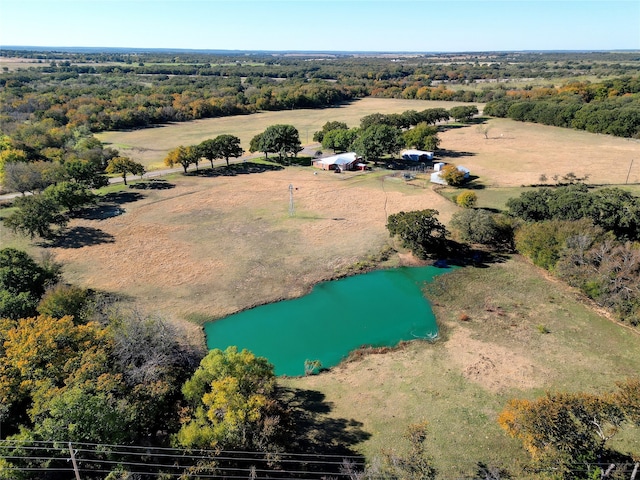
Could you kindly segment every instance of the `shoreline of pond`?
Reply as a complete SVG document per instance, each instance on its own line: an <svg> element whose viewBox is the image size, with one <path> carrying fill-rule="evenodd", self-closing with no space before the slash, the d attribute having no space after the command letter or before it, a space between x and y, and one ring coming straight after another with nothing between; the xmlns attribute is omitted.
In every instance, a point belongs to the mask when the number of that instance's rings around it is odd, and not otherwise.
<svg viewBox="0 0 640 480"><path fill-rule="evenodd" d="M439 338L439 328L429 300L423 290L424 282L432 282L434 277L452 271L449 263L422 261L420 265L404 265L381 268L377 265L362 271L340 275L315 283L303 295L293 298L284 299L250 307L231 315L207 323L202 326L208 349L219 348L223 349L230 345L237 345L240 349L247 348L257 355L266 357L279 370L286 369L279 376L298 377L307 373L290 364L297 362L301 364L305 348L315 352L319 347L314 343L327 333L323 331L332 328L336 329L324 349L309 356L304 362L320 361L322 371L356 359L364 355L384 353L395 350L415 340L433 341ZM291 313L300 307L299 303L312 303L312 310L322 310L330 306L332 300L325 300L321 305L309 297L322 294L337 297L339 302L346 302L352 292L333 291L343 281L348 281L351 289L357 284L363 282L382 282L383 290L364 300L351 299L354 305L345 305L338 308L356 308L345 318L341 317L344 324L327 326L324 317L305 327L309 312ZM297 332L288 341L287 348L275 347L275 353L263 354L261 349L269 350L263 344L273 329L279 329L273 344L282 343L291 329L313 329L312 340L306 338L307 332ZM395 298L384 300L382 296L392 291L394 282L399 284L400 291L395 293L408 305L413 304L414 310L402 314L393 322L388 322L388 318L395 318L397 306L393 307ZM246 332L234 339L243 328L248 332L262 328L260 340L248 339ZM350 333L345 334L340 330L347 324L359 335L364 335L361 340L354 340ZM229 339L218 344L210 337L215 329L216 334ZM362 322L361 311L369 308L374 308L366 322ZM281 317L295 316L288 326L280 326ZM281 359L282 350L291 351L290 356L297 360ZM259 347L246 345L253 341L258 341ZM413 285L413 290L407 292L407 282ZM259 318L257 320L245 320L246 316ZM290 302L286 308L281 305L284 301ZM366 297L369 292L365 290L361 295ZM394 277L392 284L384 285ZM356 326L348 322L361 322ZM273 315L274 310L280 309L279 313ZM381 312L382 318L374 319ZM418 302L422 307L416 306L413 302ZM426 312L428 317L419 317ZM375 328L370 325L379 322ZM419 336L413 331L420 331ZM342 335L335 334L339 330Z"/></svg>

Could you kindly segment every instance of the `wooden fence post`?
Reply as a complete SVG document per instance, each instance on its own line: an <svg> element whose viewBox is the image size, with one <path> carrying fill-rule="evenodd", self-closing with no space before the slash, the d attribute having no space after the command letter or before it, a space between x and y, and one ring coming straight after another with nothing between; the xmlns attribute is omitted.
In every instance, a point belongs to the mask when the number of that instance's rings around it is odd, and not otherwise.
<svg viewBox="0 0 640 480"><path fill-rule="evenodd" d="M70 441L68 444L72 463L76 479L77 480L81 480L75 456L75 453L72 447L72 445Z"/></svg>

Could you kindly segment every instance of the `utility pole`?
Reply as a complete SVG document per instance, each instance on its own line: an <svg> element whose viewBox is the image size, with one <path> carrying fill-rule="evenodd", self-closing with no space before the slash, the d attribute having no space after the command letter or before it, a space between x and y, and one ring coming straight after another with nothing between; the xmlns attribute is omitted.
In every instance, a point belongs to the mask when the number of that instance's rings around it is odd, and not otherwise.
<svg viewBox="0 0 640 480"><path fill-rule="evenodd" d="M294 206L293 191L293 186L291 183L289 186L290 199L289 206L289 216L294 216L295 212Z"/></svg>
<svg viewBox="0 0 640 480"><path fill-rule="evenodd" d="M630 165L626 179L625 184L628 184L629 176L631 172L632 167L634 160L635 159L632 159Z"/></svg>

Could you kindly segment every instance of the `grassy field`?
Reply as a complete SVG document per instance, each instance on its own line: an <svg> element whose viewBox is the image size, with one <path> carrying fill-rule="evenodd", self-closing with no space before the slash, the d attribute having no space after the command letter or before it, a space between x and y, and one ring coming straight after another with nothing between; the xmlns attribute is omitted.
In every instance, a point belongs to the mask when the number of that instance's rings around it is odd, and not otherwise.
<svg viewBox="0 0 640 480"><path fill-rule="evenodd" d="M230 133L239 137L243 148L248 151L250 140L269 126L275 124L291 124L297 128L303 145L312 145L314 132L319 131L327 121L343 121L350 127L358 126L361 118L372 113L400 113L411 109L419 111L429 108L450 108L464 103L372 98L368 97L341 106L323 109L303 109L272 112L265 112L249 115L198 120L193 122L159 126L154 128L131 131L115 132L104 132L96 135L101 141L119 150L122 155L126 155L143 164L150 170L164 168L163 160L169 150L179 145L193 145L218 135ZM477 105L482 109L482 104Z"/></svg>
<svg viewBox="0 0 640 480"><path fill-rule="evenodd" d="M444 125L445 131L440 134L442 152L438 153L443 161L467 166L483 187L517 187L541 183L541 175L545 175L549 184L555 183L553 177L573 173L580 178L589 175L588 182L596 184L640 184L640 141L592 134L586 132L512 121L508 119L492 119L487 121L489 130L487 139L474 125L462 126L458 124ZM218 118L126 132L105 132L98 135L99 139L152 169L162 168L167 151L179 145L191 145L230 131L241 139L243 148L247 149L250 139L270 125L278 123L292 124L299 130L302 144L312 145L313 133L321 128L324 123L331 120L343 121L350 126L357 126L361 117L373 113L397 113L411 109L420 110L439 107L450 108L455 104L443 102L366 98L344 106L319 110L298 110L260 113L255 115Z"/></svg>
<svg viewBox="0 0 640 480"><path fill-rule="evenodd" d="M535 398L547 390L563 390L600 392L612 389L614 381L634 375L640 370L640 337L602 317L580 301L576 292L550 280L540 271L518 256L507 261L484 268L465 268L438 278L437 285L428 292L445 338L434 344L415 342L395 352L368 356L356 362L343 364L328 373L317 376L285 380L288 386L322 392L332 409L329 415L362 424L361 429L373 435L356 448L370 459L384 449L402 449L405 425L426 420L430 423L429 451L444 478L458 478L472 474L478 462L509 467L516 478L525 478L518 465L518 458L527 458L519 444L502 432L495 420L509 398ZM631 434L625 440L627 450L640 452L640 436ZM541 333L539 326L544 326L551 333ZM466 314L470 320L460 321L461 314Z"/></svg>
<svg viewBox="0 0 640 480"><path fill-rule="evenodd" d="M201 331L187 320L210 320L259 304L304 294L314 283L340 274L359 261L376 254L390 243L385 225L389 213L435 207L446 224L457 207L433 190L423 175L407 183L396 173L384 170L336 174L307 167L266 166L250 162L234 171L204 169L200 175L173 175L155 183L158 188L145 190L113 188L104 205L71 222L66 243L41 247L64 264L65 279L73 284L124 294L138 309L159 313L184 325L196 341L201 341ZM442 340L434 344L414 343L390 354L368 356L318 376L286 380L285 385L320 393L330 411L324 415L359 426L370 438L352 447L372 458L382 447L402 448L401 434L409 423L427 419L432 424L430 448L445 479L471 473L478 461L518 468L516 458L526 458L520 447L499 430L495 418L510 397L535 397L547 389L602 391L612 388L615 381L640 372L640 342L637 334L613 323L582 302L580 295L551 279L518 256L484 268L463 268L442 277L429 294L442 329ZM508 197L518 195L520 186L538 182L541 175L574 173L598 184L634 182L629 188L637 190L640 179L640 160L629 171L630 159L639 158L639 142L504 120L491 120L488 140L472 126L451 125L441 134L444 159L467 166L477 178L480 205L501 208ZM368 112L431 108L433 103L367 99L345 107L316 111L274 112L252 116L209 120L142 131L109 133L102 140L155 150L145 158L152 163L175 144L191 144L220 133L235 133L245 140L274 122L309 125L309 136L327 120L342 120L354 126ZM0 227L3 246L24 246L25 240ZM403 252L391 258L389 265L412 264L412 258ZM626 438L625 449L640 452L639 437ZM289 184L294 187L295 215L289 216ZM459 321L462 313L471 320ZM38 245L29 247L37 255Z"/></svg>

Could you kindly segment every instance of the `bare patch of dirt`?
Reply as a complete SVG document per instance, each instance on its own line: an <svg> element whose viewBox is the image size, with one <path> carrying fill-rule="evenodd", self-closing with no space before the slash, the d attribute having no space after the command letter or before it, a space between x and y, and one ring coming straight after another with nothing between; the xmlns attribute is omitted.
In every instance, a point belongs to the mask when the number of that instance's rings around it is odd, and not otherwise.
<svg viewBox="0 0 640 480"><path fill-rule="evenodd" d="M451 361L461 371L465 378L493 392L499 392L513 388L522 390L543 387L547 373L544 367L537 365L531 357L520 353L514 348L509 349L505 347L472 338L469 330L459 327L452 332L445 346Z"/></svg>

